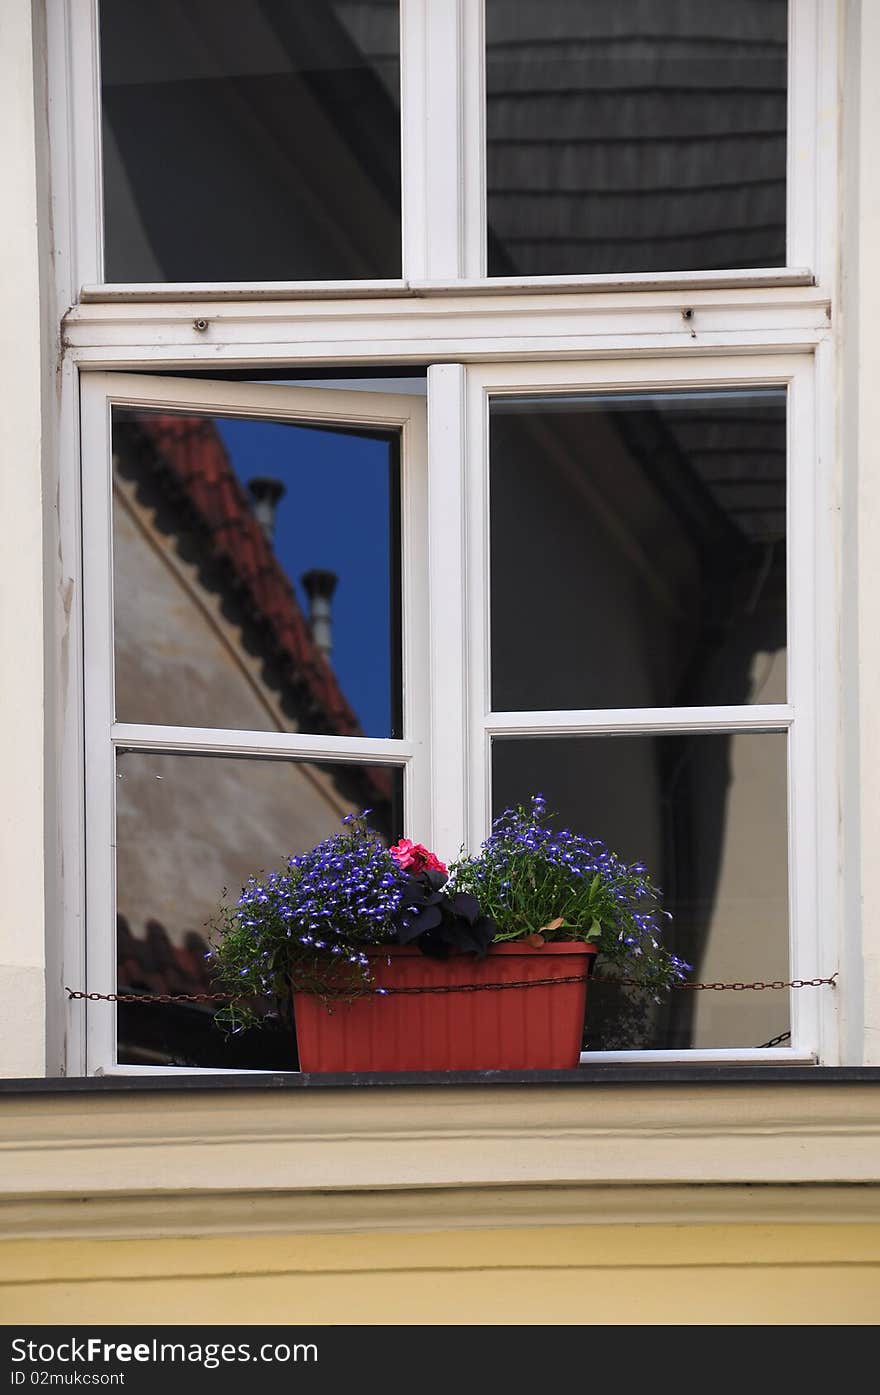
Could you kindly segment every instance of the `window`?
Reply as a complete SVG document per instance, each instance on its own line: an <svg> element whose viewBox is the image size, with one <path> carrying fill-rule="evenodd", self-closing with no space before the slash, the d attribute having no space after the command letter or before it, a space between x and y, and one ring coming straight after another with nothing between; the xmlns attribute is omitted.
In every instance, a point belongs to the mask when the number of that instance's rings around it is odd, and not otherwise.
<svg viewBox="0 0 880 1395"><path fill-rule="evenodd" d="M814 975L791 967L817 935L807 906L797 908L799 938L790 939L789 874L813 859L810 793L802 811L789 807L789 759L812 792L808 731L815 675L786 637L809 632L814 601L810 553L798 533L815 514L816 474L799 463L810 456L811 369L806 359L751 356L747 362L718 358L708 387L704 365L672 359L620 364L503 366L470 370L471 467L469 576L488 580L472 598L470 669L471 743L483 774L471 783L472 823L481 826L528 790L540 788L568 826L603 829L603 838L630 861L645 860L666 892L670 946L710 981L752 981ZM676 994L630 1021L605 991L592 1014L593 1046L610 1050L742 1049L800 1029L776 994Z"/></svg>
<svg viewBox="0 0 880 1395"><path fill-rule="evenodd" d="M400 172L399 19L397 0L288 0L280 4L241 5L235 0L182 4L167 0L115 0L100 9L100 42L105 276L110 282L145 282L391 279L401 275Z"/></svg>
<svg viewBox="0 0 880 1395"><path fill-rule="evenodd" d="M64 333L62 557L83 596L64 749L70 802L65 819L66 977L98 990L196 983L211 892L334 828L343 812L369 804L389 838L403 831L448 852L478 845L501 807L540 788L560 814L653 866L674 910L675 946L702 978L746 981L827 975L836 968L836 754L820 733L836 730L833 439L833 133L819 118L834 83L834 6L822 0L704 5L363 0L242 6L69 0L49 14ZM778 993L685 995L642 1015L598 1008L584 1044L595 1059L835 1060L836 1020L826 997ZM69 1015L70 1070L285 1068L280 1042L223 1048L192 1011L95 1008Z"/></svg>
<svg viewBox="0 0 880 1395"><path fill-rule="evenodd" d="M204 923L216 911L221 890L336 831L343 816L370 807L374 826L391 842L425 804L425 411L419 378L407 394L92 373L83 382L85 661L89 746L87 772L88 885L92 963L123 992L209 990ZM283 1045L269 1031L243 1043L224 1043L203 1004L176 1004L144 1011L132 1004L99 1018L91 1048L97 1059L125 1065L290 1067Z"/></svg>
<svg viewBox="0 0 880 1395"><path fill-rule="evenodd" d="M708 9L697 0L585 4L578 0L487 0L487 190L489 275L503 276L662 271L783 266L786 260L787 0L719 0Z"/></svg>

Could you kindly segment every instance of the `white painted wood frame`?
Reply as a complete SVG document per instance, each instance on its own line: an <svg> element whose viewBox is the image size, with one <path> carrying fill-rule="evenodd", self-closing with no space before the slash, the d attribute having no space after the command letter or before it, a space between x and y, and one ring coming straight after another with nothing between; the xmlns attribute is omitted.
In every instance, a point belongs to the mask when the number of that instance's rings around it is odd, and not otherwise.
<svg viewBox="0 0 880 1395"><path fill-rule="evenodd" d="M659 273L649 276L602 275L486 280L485 11L483 0L400 0L402 277L399 281L290 282L181 285L104 284L98 0L48 0L52 137L56 209L62 244L60 273L69 306L81 298L126 300L324 297L380 295L396 289L464 288L500 291L539 287L597 291L669 284L726 286L794 283L811 276L825 286L834 276L834 203L827 197L834 182L838 0L789 0L789 62L786 268L754 268L742 273Z"/></svg>
<svg viewBox="0 0 880 1395"><path fill-rule="evenodd" d="M827 379L818 391L812 354L703 359L664 358L606 362L472 366L467 369L467 495L465 509L467 535L468 685L461 701L466 705L469 753L468 808L462 841L473 848L487 835L491 822L491 743L493 736L647 734L665 732L782 732L788 735L789 902L791 978L827 977L839 967L840 947L835 936L837 895L836 750L838 727L834 675L839 624L834 577L834 489L826 458L817 452L819 402L833 387ZM724 388L772 385L786 388L788 429L787 512L788 618L787 703L757 706L524 712L492 712L490 696L489 415L491 400L504 397ZM817 993L791 992L791 1047L781 1049L786 1059L837 1060L833 991L827 989L822 1007ZM588 1060L769 1060L766 1050L589 1052Z"/></svg>
<svg viewBox="0 0 880 1395"><path fill-rule="evenodd" d="M85 982L89 992L116 991L115 762L117 749L196 754L219 754L395 765L403 770L405 820L410 832L431 828L428 773L427 530L426 412L419 396L269 385L217 383L143 376L89 374L82 383L82 519L84 639L86 902L87 936ZM311 735L297 732L236 731L123 723L115 721L114 680L112 473L111 412L114 405L288 422L304 425L387 429L400 435L403 724L403 739ZM86 1004L86 1067L89 1072L116 1071L116 1009L102 1003L94 1011Z"/></svg>
<svg viewBox="0 0 880 1395"><path fill-rule="evenodd" d="M58 422L60 495L59 576L68 605L59 763L62 794L58 904L64 919L64 981L106 991L115 981L107 835L112 831L113 746L399 761L407 771L407 823L445 851L478 843L488 829L487 744L493 732L774 729L788 732L790 751L790 848L792 973L828 976L843 958L838 759L840 699L835 364L838 84L838 0L789 0L788 266L740 271L486 280L484 37L482 0L401 0L403 277L390 282L109 285L103 284L97 0L47 0L53 228L63 358ZM410 692L422 691L402 742L358 740L333 749L334 739L274 734L118 726L113 722L109 529L109 406L113 402L285 416L296 390L146 377L182 366L206 375L232 369L341 367L428 366L428 468L425 464L423 407L416 400L338 392L301 390L337 420L361 421L374 408L384 425L410 426L412 494L405 508L404 584L410 587ZM789 392L790 684L785 706L608 712L490 713L487 705L486 426L489 394L683 385L786 383ZM839 1060L837 1002L844 989L792 995L793 1046L776 1050L670 1053L691 1060ZM81 1003L66 1007L66 1072L112 1068L111 1015L103 1006L86 1050ZM82 533L80 529L79 380L82 384ZM85 826L99 859L85 857Z"/></svg>

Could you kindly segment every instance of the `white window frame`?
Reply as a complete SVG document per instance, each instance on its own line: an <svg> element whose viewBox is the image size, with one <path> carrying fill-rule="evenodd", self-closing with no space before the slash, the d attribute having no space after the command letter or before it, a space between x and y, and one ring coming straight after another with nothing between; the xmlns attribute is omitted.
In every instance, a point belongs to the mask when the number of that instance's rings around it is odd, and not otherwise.
<svg viewBox="0 0 880 1395"><path fill-rule="evenodd" d="M713 286L717 288L824 283L833 273L834 226L827 203L820 195L833 154L827 119L836 95L836 76L829 58L836 50L836 0L789 0L789 57L786 266L720 272L668 272L501 278L487 278L485 147L485 0L400 0L402 275L395 280L307 281L235 283L110 283L104 282L98 0L48 0L50 84L59 211L71 222L61 240L65 250L60 275L67 305L79 301L166 301L176 298L210 300L382 295L451 290L500 294L527 288L603 290Z"/></svg>
<svg viewBox="0 0 880 1395"><path fill-rule="evenodd" d="M94 737L85 727L82 625L107 599L83 594L82 549L91 529L89 485L80 496L80 430L94 444L97 422L79 412L104 374L147 374L187 368L206 376L228 370L320 369L331 379L343 365L380 378L385 366L428 365L427 616L424 825L437 848L473 847L488 831L484 750L493 721L485 705L486 601L475 589L485 564L481 470L485 469L487 393L633 384L787 382L790 391L792 572L810 587L811 601L799 586L789 620L793 685L784 722L792 747L790 806L793 973L827 976L853 953L843 922L839 808L840 632L837 524L839 494L835 392L837 277L837 0L790 0L787 267L742 271L498 280L485 278L483 5L480 0L401 0L403 277L393 282L106 285L101 283L102 214L96 0L46 0L52 197L57 302L62 323L58 438L59 524L57 579L64 612L64 651L56 660L63 703L59 718L59 781L62 793L56 902L63 922L63 960L55 976L58 984L95 984L85 953L86 857L85 751ZM625 1059L838 1061L842 991L795 994L792 1047L746 1052L625 1053ZM106 1067L106 1044L87 1050L82 1003L67 1003L61 1068L72 1074ZM690 729L726 720L722 710L685 714ZM634 721L628 714L586 714L593 730L597 722ZM736 709L736 722L761 723L761 710ZM663 717L651 712L635 716L663 730ZM552 714L558 724L583 721L584 714ZM177 378L170 405L185 391ZM806 873L813 847L816 873Z"/></svg>
<svg viewBox="0 0 880 1395"><path fill-rule="evenodd" d="M86 824L87 986L90 993L116 991L116 866L115 771L117 751L264 757L393 766L402 770L407 826L427 827L430 819L427 748L427 427L424 401L418 396L348 390L218 382L119 374L89 374L82 383L84 674L86 725ZM401 738L314 735L304 732L213 729L116 721L114 691L112 462L112 410L115 405L210 416L234 416L315 426L340 426L397 432L400 440L401 594L403 733ZM95 1011L86 1004L87 1070L91 1073L157 1073L153 1067L123 1067L116 1063L116 1008L103 1002Z"/></svg>
<svg viewBox="0 0 880 1395"><path fill-rule="evenodd" d="M811 353L703 359L667 357L626 362L482 365L467 368L467 496L467 592L462 601L470 616L468 660L468 739L471 753L465 840L470 847L481 840L491 821L491 743L494 736L647 735L667 732L702 733L780 732L788 735L788 870L790 974L796 979L830 975L837 965L836 948L822 939L820 926L834 921L819 846L833 846L835 830L820 790L829 773L821 756L817 712L832 721L834 691L822 689L823 677L834 664L834 649L827 646L837 627L827 587L835 502L827 474L817 467L817 413L816 364ZM489 422L491 401L504 397L663 391L759 387L782 386L787 392L787 700L785 704L534 711L492 711L490 694ZM792 991L790 1047L588 1052L583 1061L814 1060L832 1050L834 1022L820 1008L818 995Z"/></svg>

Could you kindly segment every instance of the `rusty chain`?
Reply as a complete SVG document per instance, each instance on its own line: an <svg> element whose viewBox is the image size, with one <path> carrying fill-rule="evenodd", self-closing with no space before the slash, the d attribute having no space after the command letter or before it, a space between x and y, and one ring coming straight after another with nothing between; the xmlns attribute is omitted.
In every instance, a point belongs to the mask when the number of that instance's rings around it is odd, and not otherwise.
<svg viewBox="0 0 880 1395"><path fill-rule="evenodd" d="M488 991L579 983L613 983L619 986L640 988L644 991L654 991L637 980L622 977L585 974L565 977L493 983L399 987L377 987L367 991L380 996ZM64 986L69 1000L102 1001L141 1005L166 1004L179 1002L229 1003L239 1001L252 995L224 993L102 993L77 990ZM836 986L837 971L829 977L821 978L743 982L683 982L672 984L672 988L708 991L750 991L796 989L808 987Z"/></svg>
<svg viewBox="0 0 880 1395"><path fill-rule="evenodd" d="M139 993L103 993L75 990L65 985L64 991L68 994L68 1000L103 1001L122 1003L135 1003L148 1005L157 1004L165 1004L182 1001L193 1002L208 1002L227 1003L242 1000L243 994L213 993L165 993L161 994Z"/></svg>
<svg viewBox="0 0 880 1395"><path fill-rule="evenodd" d="M791 1040L791 1031L786 1031L766 1042L762 1043L758 1049L766 1049L775 1047Z"/></svg>

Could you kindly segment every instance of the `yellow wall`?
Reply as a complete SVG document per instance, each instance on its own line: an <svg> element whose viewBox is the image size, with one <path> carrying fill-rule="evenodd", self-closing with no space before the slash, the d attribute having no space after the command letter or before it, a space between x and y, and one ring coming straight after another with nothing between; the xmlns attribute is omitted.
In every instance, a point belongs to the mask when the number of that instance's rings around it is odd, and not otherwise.
<svg viewBox="0 0 880 1395"><path fill-rule="evenodd" d="M143 1323L686 1324L877 1323L880 1319L880 1093L873 1078L816 1072L816 1077L770 1083L610 1083L561 1088L548 1085L142 1091L107 1082L106 1089L9 1093L0 1101L0 1323Z"/></svg>
<svg viewBox="0 0 880 1395"><path fill-rule="evenodd" d="M875 1324L880 1318L880 1224L742 1225L632 1225L508 1228L397 1234L294 1234L136 1240L21 1240L0 1244L0 1323L171 1323L544 1324Z"/></svg>

